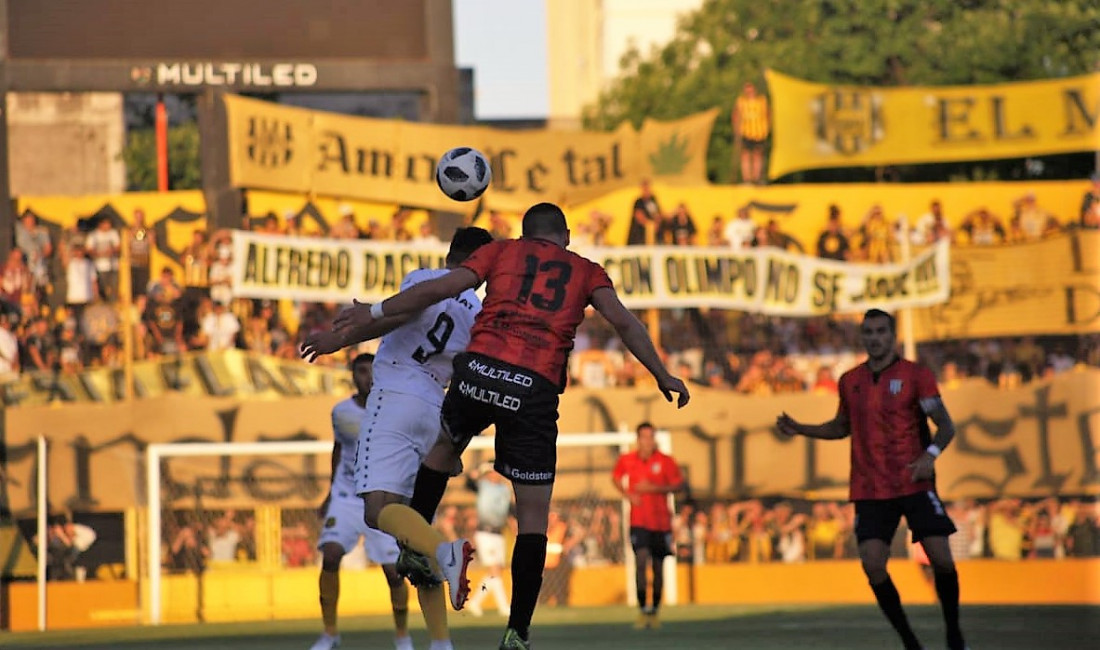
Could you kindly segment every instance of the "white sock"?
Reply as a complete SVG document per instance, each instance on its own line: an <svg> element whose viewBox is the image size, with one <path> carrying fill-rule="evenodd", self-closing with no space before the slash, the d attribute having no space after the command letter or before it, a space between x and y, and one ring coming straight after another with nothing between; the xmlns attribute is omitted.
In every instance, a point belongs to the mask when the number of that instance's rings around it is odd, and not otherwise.
<svg viewBox="0 0 1100 650"><path fill-rule="evenodd" d="M428 650L454 650L453 646L450 640L432 640Z"/></svg>
<svg viewBox="0 0 1100 650"><path fill-rule="evenodd" d="M403 636L405 637L395 638L395 650L414 650L414 646L412 641L411 636Z"/></svg>

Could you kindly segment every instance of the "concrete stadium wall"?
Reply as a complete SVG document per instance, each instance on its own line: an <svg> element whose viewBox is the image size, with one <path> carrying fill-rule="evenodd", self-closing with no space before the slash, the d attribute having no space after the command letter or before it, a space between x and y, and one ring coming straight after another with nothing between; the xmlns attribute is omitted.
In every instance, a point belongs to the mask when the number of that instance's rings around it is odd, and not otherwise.
<svg viewBox="0 0 1100 650"><path fill-rule="evenodd" d="M737 564L691 567L679 565L679 590L681 603L712 604L873 604L873 598L857 561L829 561L799 565L771 564ZM1100 605L1100 559L1008 561L978 560L959 562L963 604ZM245 568L217 568L207 571L202 593L202 619L209 622L318 618L316 567L269 572ZM50 583L47 592L48 628L53 629L138 625L147 619L140 606L140 587L134 580ZM390 611L388 591L381 571L373 569L343 572L341 578L340 616L385 614ZM624 566L576 569L571 576L571 606L621 605L627 602ZM165 576L162 587L163 623L191 623L199 620L199 585L194 576ZM935 591L915 563L903 560L892 563L891 573L905 604L935 604ZM13 583L2 600L9 603L10 631L28 631L37 628L35 583ZM477 585L482 574L474 569L469 578ZM410 609L419 610L415 596L410 596Z"/></svg>
<svg viewBox="0 0 1100 650"><path fill-rule="evenodd" d="M125 168L120 156L125 142L123 110L123 96L119 93L22 93L8 93L9 157L11 192L13 196L34 195L76 195L122 192L126 187Z"/></svg>

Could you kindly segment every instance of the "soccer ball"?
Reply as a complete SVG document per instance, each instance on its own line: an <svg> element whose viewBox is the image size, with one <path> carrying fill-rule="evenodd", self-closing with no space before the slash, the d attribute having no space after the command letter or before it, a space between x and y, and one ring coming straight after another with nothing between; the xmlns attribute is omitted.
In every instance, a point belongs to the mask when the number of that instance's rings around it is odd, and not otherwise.
<svg viewBox="0 0 1100 650"><path fill-rule="evenodd" d="M437 184L446 195L455 201L469 201L477 198L483 194L491 181L491 172L489 164L485 156L477 150L469 147L457 147L446 152L440 159L437 166L436 175Z"/></svg>

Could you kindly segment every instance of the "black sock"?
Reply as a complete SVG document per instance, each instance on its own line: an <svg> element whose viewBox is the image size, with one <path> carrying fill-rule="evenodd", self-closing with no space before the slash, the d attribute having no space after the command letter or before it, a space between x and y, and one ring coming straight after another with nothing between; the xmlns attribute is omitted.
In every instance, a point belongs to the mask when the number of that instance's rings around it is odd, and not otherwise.
<svg viewBox="0 0 1100 650"><path fill-rule="evenodd" d="M870 585L880 607L888 620L900 636L907 650L921 650L921 645L911 628L902 607L899 593L889 576L885 582Z"/></svg>
<svg viewBox="0 0 1100 650"><path fill-rule="evenodd" d="M649 560L647 553L643 551L641 552L636 552L635 562L636 574L636 585L637 605L643 613L646 612L647 604L647 585L648 579L647 575Z"/></svg>
<svg viewBox="0 0 1100 650"><path fill-rule="evenodd" d="M948 573L934 573L936 591L940 601L947 632L947 639L950 650L961 650L965 647L959 623L959 609L960 589L957 571Z"/></svg>
<svg viewBox="0 0 1100 650"><path fill-rule="evenodd" d="M507 626L517 631L524 640L528 639L530 623L536 606L543 578L546 557L547 539L546 535L536 534L518 534L514 548L511 568L512 584L511 610Z"/></svg>
<svg viewBox="0 0 1100 650"><path fill-rule="evenodd" d="M656 612L661 603L663 588L663 558L654 558L653 563L653 574L652 597L653 602L652 611Z"/></svg>
<svg viewBox="0 0 1100 650"><path fill-rule="evenodd" d="M437 509L441 501L450 477L449 473L437 471L421 464L415 480L413 493L410 503L410 507L417 512L430 524L433 520Z"/></svg>

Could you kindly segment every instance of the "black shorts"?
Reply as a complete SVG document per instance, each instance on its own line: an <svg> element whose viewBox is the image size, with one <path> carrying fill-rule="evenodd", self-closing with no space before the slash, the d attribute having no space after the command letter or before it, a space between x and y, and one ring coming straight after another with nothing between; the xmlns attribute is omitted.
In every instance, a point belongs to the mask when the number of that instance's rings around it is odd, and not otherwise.
<svg viewBox="0 0 1100 650"><path fill-rule="evenodd" d="M639 550L647 549L654 558L661 559L672 554L672 532L652 530L640 527L630 527L630 539L632 547L636 554Z"/></svg>
<svg viewBox="0 0 1100 650"><path fill-rule="evenodd" d="M766 143L766 139L762 140L759 140L747 138L742 138L741 145L742 149L746 151L762 151L765 147Z"/></svg>
<svg viewBox="0 0 1100 650"><path fill-rule="evenodd" d="M860 500L855 502L856 514L855 533L858 542L873 539L881 540L889 544L893 538L901 518L904 515L912 535L912 542L917 543L926 537L939 536L948 536L956 532L956 527L946 513L938 495L933 491L927 491L890 499L872 500Z"/></svg>
<svg viewBox="0 0 1100 650"><path fill-rule="evenodd" d="M557 425L559 397L558 387L547 379L527 369L475 353L459 353L453 361L454 372L441 411L442 428L458 449L464 450L471 440L491 425L496 427L494 469L514 482L533 485L552 484L555 478Z"/></svg>

